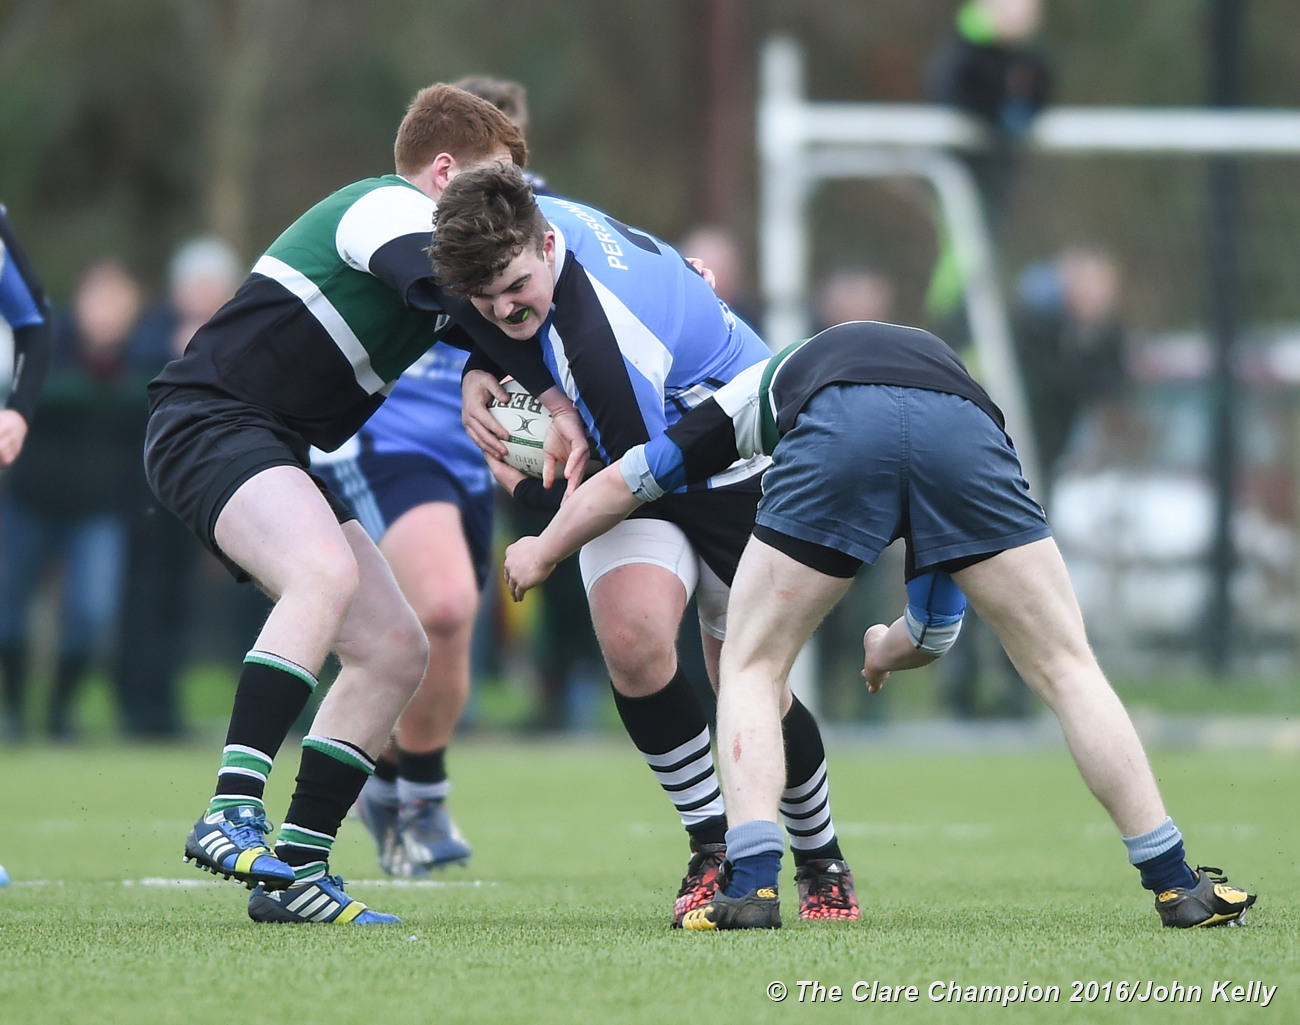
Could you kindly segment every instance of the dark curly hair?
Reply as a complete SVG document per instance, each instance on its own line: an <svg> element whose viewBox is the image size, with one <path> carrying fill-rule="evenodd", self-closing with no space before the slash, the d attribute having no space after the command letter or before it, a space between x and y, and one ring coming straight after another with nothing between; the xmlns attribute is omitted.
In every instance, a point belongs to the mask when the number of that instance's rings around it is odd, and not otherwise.
<svg viewBox="0 0 1300 1025"><path fill-rule="evenodd" d="M540 253L548 224L518 166L496 163L460 172L451 180L436 206L432 246L428 249L437 283L452 292L469 296L479 294L530 244Z"/></svg>

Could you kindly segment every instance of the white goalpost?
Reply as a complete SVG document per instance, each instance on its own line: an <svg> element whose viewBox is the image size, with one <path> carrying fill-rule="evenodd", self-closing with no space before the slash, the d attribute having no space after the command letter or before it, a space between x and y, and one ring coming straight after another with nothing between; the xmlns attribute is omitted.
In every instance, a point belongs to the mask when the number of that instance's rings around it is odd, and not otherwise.
<svg viewBox="0 0 1300 1025"><path fill-rule="evenodd" d="M1040 467L1009 325L1008 308L985 212L972 175L959 155L988 148L989 138L983 124L947 106L811 101L805 97L802 53L794 40L780 36L766 42L761 56L757 127L759 159L759 274L768 343L776 350L809 334L812 265L811 200L828 182L906 177L925 183L933 194L963 276L965 311L983 382L1003 410L1030 480L1037 480ZM1042 111L1021 141L1028 152L1059 155L1188 156L1300 155L1300 112L1288 110L1183 108L1059 107ZM809 660L804 658L795 675L801 695L812 700Z"/></svg>

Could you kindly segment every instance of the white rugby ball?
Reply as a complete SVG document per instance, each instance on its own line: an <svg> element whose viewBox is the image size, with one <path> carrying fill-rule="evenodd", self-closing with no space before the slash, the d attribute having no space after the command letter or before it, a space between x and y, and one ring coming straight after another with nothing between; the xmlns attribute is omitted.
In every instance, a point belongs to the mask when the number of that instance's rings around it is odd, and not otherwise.
<svg viewBox="0 0 1300 1025"><path fill-rule="evenodd" d="M542 478L544 465L543 446L552 418L545 406L510 377L501 382L503 387L509 394L509 400L504 404L492 398L488 407L492 416L510 432L505 442L507 453L503 462L533 477Z"/></svg>

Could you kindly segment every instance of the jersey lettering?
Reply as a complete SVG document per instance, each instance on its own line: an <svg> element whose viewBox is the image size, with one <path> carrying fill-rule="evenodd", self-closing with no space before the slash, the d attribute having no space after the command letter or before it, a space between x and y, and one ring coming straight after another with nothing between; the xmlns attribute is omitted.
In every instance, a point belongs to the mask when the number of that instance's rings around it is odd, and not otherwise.
<svg viewBox="0 0 1300 1025"><path fill-rule="evenodd" d="M556 200L557 204L568 211L591 228L605 255L609 266L616 269L625 270L631 269L622 261L623 251L617 238L607 230L607 224L581 207L563 200ZM643 249L658 254L659 250L647 237L634 232L611 218L607 218L607 223L615 228L629 241Z"/></svg>

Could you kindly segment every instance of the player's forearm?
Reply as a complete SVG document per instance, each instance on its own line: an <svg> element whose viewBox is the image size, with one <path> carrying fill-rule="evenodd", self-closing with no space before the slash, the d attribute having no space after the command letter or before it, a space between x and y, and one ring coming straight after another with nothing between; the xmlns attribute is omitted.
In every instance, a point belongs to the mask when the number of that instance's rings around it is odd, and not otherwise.
<svg viewBox="0 0 1300 1025"><path fill-rule="evenodd" d="M642 504L632 493L623 479L619 465L615 462L584 482L564 505L539 536L540 552L549 563L556 564L575 552L583 545L604 533L625 518Z"/></svg>

